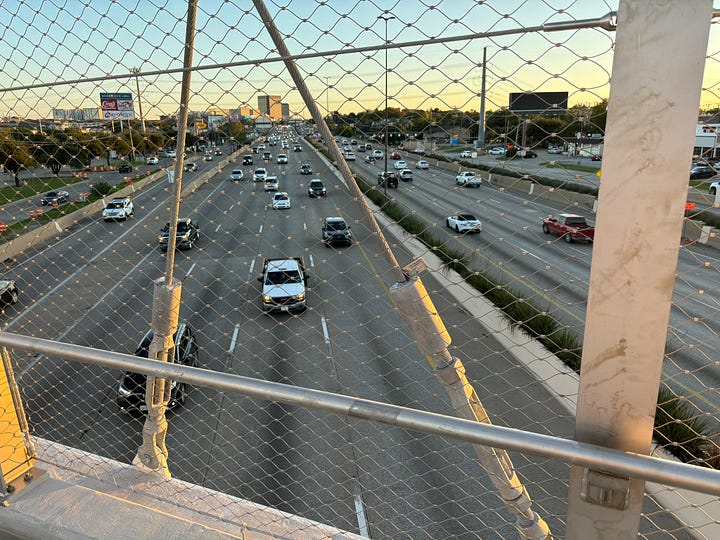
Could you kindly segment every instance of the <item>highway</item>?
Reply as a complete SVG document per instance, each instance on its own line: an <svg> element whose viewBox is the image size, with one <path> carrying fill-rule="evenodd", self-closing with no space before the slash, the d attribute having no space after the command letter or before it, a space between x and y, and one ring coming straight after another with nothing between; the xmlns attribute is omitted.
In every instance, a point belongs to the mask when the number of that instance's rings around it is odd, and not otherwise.
<svg viewBox="0 0 720 540"><path fill-rule="evenodd" d="M349 191L305 142L303 152L289 152L289 165L266 164L270 173L279 175L281 189L290 193L293 208L281 211L269 208L270 195L250 179L253 166L244 167L246 181L230 182L231 163L194 193L183 198L181 214L199 221L202 235L194 249L177 252L175 274L183 283L181 317L197 330L200 367L351 395L452 415L449 400L393 308L386 290L394 280ZM169 414L169 464L174 477L377 538L468 538L502 538L514 535L511 521L469 445L195 387L183 408ZM134 196L136 216L124 223L103 222L99 217L81 221L48 244L39 244L15 261L5 261L4 275L19 281L21 302L6 309L2 319L4 330L132 354L150 324L153 281L164 274L165 256L157 248L157 234L169 216L169 185L161 180ZM501 194L484 185L478 190L461 190L432 170L392 193L420 210L444 232L442 221L451 208L480 209L486 230L479 236L461 239L484 264L523 276L532 288L566 306L568 320L582 312L591 246L550 243L534 225L547 208L521 205L518 195ZM130 463L141 441L142 418L120 413L115 400L120 374L53 358L15 357L15 368L33 435ZM464 361L469 376L495 423L571 438L574 420L534 378L429 275L422 277L453 338L452 352ZM267 315L261 311L259 275L263 257L303 256L310 275L307 312L295 315ZM558 538L563 536L568 470L564 464L514 454L513 459L538 511ZM321 218L340 214L350 222L356 242L351 248L326 248L320 241ZM647 500L642 529L679 526ZM309 199L306 184L315 177L323 178L330 192L325 199ZM390 240L403 265L413 258L398 239ZM309 161L317 174L300 176L299 160ZM550 260L553 270L542 270L538 258ZM533 256L521 254L524 245Z"/></svg>
<svg viewBox="0 0 720 540"><path fill-rule="evenodd" d="M403 157L414 171L415 180L411 183L401 183L398 190L391 190L391 195L428 220L436 235L453 238L472 259L472 266L493 276L497 282L523 295L537 306L550 312L581 338L583 334L593 244L577 243L568 244L558 237L543 234L541 228L542 218L562 212L581 213L593 223L593 214L574 207L570 208L511 189L500 190L486 182L478 189L457 186L451 173L439 168L424 170L413 169L417 158L405 153ZM664 379L678 394L689 398L709 421L714 421L720 402L718 395L713 389L720 385L720 373L714 359L720 323L714 315L720 307L720 300L711 284L716 282L720 259L716 251L705 246L680 244L679 257L664 370ZM445 218L453 212L471 212L483 221L483 232L478 235L458 235L445 227ZM358 160L353 167L364 177L372 180L384 164L370 165Z"/></svg>

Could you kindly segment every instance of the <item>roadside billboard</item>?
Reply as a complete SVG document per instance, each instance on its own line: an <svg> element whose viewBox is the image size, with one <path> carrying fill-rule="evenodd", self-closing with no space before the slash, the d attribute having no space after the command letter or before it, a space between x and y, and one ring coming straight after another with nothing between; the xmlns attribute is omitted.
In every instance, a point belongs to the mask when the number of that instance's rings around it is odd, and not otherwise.
<svg viewBox="0 0 720 540"><path fill-rule="evenodd" d="M509 100L509 110L521 114L534 114L555 115L566 114L568 106L568 92L521 92L517 93L510 93Z"/></svg>
<svg viewBox="0 0 720 540"><path fill-rule="evenodd" d="M132 93L100 93L100 101L103 119L108 120L135 120L132 96Z"/></svg>

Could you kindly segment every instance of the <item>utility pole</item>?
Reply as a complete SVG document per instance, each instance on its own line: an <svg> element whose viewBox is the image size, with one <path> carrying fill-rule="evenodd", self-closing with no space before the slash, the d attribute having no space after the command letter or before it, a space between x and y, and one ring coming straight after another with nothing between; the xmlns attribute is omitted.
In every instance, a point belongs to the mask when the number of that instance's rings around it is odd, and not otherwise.
<svg viewBox="0 0 720 540"><path fill-rule="evenodd" d="M139 112L141 122L142 130L145 135L146 129L145 121L143 113L139 81L139 75L140 69L136 67L133 67L129 70L135 75L137 92Z"/></svg>
<svg viewBox="0 0 720 540"><path fill-rule="evenodd" d="M389 127L388 102L388 33L388 21L395 18L394 16L385 14L377 17L385 21L385 142L384 165L384 180L383 184L385 197L387 197L388 181L388 157L389 135L388 131Z"/></svg>
<svg viewBox="0 0 720 540"><path fill-rule="evenodd" d="M485 112L486 90L486 55L487 47L483 47L482 77L481 88L481 97L480 110L478 122L478 135L477 144L478 148L485 148Z"/></svg>

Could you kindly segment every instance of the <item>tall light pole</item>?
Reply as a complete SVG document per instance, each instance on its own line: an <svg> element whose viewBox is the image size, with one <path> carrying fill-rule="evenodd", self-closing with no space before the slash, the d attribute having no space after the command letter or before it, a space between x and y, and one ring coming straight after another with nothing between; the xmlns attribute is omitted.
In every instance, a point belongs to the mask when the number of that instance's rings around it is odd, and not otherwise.
<svg viewBox="0 0 720 540"><path fill-rule="evenodd" d="M145 119L143 114L141 96L140 92L139 77L138 75L140 71L140 69L136 67L133 67L129 69L135 76L138 100L139 114L140 116L142 129L143 133L146 133Z"/></svg>
<svg viewBox="0 0 720 540"><path fill-rule="evenodd" d="M388 104L388 21L396 18L393 16L386 13L377 17L385 21L385 142L384 165L384 192L387 197L387 185L388 181L387 177L388 167L388 157L389 135L388 131L389 127Z"/></svg>

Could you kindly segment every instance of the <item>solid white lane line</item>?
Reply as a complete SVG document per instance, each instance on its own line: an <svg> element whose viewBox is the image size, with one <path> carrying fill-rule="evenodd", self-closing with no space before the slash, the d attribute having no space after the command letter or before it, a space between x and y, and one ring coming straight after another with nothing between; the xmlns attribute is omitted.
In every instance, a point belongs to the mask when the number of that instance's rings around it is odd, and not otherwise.
<svg viewBox="0 0 720 540"><path fill-rule="evenodd" d="M234 352L237 342L237 340L239 332L239 324L236 324L233 333L231 341L229 348L227 352L231 354Z"/></svg>
<svg viewBox="0 0 720 540"><path fill-rule="evenodd" d="M186 273L185 276L186 278L189 277L196 266L196 263L193 263L189 269Z"/></svg>

